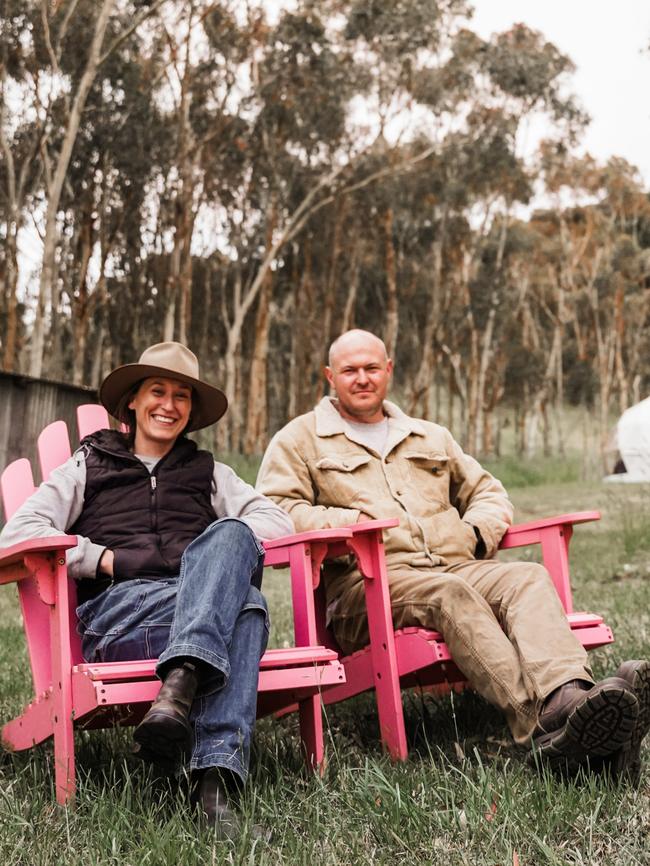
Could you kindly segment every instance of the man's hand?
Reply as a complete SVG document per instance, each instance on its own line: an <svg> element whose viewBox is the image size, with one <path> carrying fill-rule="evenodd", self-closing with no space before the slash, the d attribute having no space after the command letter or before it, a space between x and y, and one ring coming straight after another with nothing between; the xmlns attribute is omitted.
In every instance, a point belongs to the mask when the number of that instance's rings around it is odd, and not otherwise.
<svg viewBox="0 0 650 866"><path fill-rule="evenodd" d="M486 552L486 545L482 537L479 529L475 525L471 528L473 528L477 541L474 554L475 560L484 559Z"/></svg>
<svg viewBox="0 0 650 866"><path fill-rule="evenodd" d="M98 566L98 572L113 577L114 552L106 547L100 558Z"/></svg>

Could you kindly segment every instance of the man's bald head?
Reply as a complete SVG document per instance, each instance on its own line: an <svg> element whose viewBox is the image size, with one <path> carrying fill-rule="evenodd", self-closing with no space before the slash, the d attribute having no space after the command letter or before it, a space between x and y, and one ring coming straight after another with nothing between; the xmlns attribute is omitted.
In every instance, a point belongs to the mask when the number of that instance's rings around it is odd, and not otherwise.
<svg viewBox="0 0 650 866"><path fill-rule="evenodd" d="M387 354L384 342L369 331L354 329L346 332L331 344L329 355L329 366L325 368L325 375L337 398L336 407L343 418L362 423L374 423L382 421L384 417L383 404L391 379L393 365Z"/></svg>
<svg viewBox="0 0 650 866"><path fill-rule="evenodd" d="M339 336L330 346L328 360L330 368L335 366L337 356L346 351L372 347L381 350L384 360L388 361L388 356L385 344L380 338L368 331L360 329L351 329Z"/></svg>

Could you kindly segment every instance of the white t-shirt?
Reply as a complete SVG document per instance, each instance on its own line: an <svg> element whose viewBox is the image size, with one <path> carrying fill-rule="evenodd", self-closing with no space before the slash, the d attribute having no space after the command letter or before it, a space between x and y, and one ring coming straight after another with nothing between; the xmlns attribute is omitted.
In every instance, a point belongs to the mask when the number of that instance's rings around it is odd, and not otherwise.
<svg viewBox="0 0 650 866"><path fill-rule="evenodd" d="M355 440L359 440L368 448L383 456L388 438L389 428L389 424L388 417L384 417L381 421L373 423L366 423L354 422L344 418L344 422L348 429L348 432L352 432Z"/></svg>
<svg viewBox="0 0 650 866"><path fill-rule="evenodd" d="M151 474L157 464L161 458L153 456L141 455L134 452L134 456L143 463L149 472Z"/></svg>

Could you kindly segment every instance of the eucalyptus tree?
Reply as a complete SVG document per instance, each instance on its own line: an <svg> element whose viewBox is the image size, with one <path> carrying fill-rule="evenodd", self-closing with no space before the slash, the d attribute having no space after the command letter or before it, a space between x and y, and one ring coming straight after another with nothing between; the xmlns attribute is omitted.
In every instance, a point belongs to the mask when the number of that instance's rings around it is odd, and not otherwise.
<svg viewBox="0 0 650 866"><path fill-rule="evenodd" d="M297 11L283 13L274 28L257 28L249 99L243 102L243 115L250 123L248 135L242 135L242 150L250 165L227 226L237 279L225 311L228 332L225 363L226 391L236 408L222 429L228 431L229 447L239 447L242 435L239 411L247 390L253 394L243 446L250 448L266 438L266 401L263 368L268 351L273 277L292 243L309 244L309 234L330 217L339 218L339 240L334 247L340 249L341 199L389 175L406 171L423 159L427 152L401 151L397 146L387 146L378 165L366 159L378 135L362 136L351 106L353 98L365 94L369 79L367 65L356 60L354 46L324 14L334 6L328 4L303 3ZM332 282L335 269L329 266L330 277L319 287L308 281L309 271L304 271L288 297L292 328L289 370L290 393L297 393L300 378L314 370L314 360L321 357L322 330L316 325L323 314L331 320L331 310L324 298L323 288ZM244 387L238 354L244 324L255 305L257 326L248 389Z"/></svg>
<svg viewBox="0 0 650 866"><path fill-rule="evenodd" d="M597 405L597 417L601 446L605 445L609 433L613 400L617 395L619 412L639 397L645 329L649 311L650 294L647 283L650 261L642 246L643 228L650 214L650 205L635 170L622 160L612 159L603 167L588 156L577 158L563 150L544 143L540 153L540 174L554 199L554 208L544 216L544 244L539 245L540 254L546 256L547 266L553 277L553 294L550 304L555 311L554 346L558 363L555 385L558 399L562 400L564 354L574 359L567 383L571 393L584 401L593 400Z"/></svg>
<svg viewBox="0 0 650 866"><path fill-rule="evenodd" d="M429 166L439 177L431 195L439 257L457 261L456 273L449 277L454 287L449 296L451 304L440 328L440 281L434 277L423 332L421 364L415 379L417 392L424 394L432 375L432 360L437 352L450 368L463 411L463 441L473 452L482 452L487 413L503 396L504 363L500 363L510 308L505 256L512 209L516 202L526 203L532 194L531 173L520 152L519 141L523 126L536 115L543 114L561 137L571 139L585 120L571 96L564 95L564 77L572 69L570 61L539 34L521 25L485 41L457 22L438 52L414 77L414 92L438 125L441 146ZM462 248L454 250L451 240L444 235L451 214L465 220L471 231L456 237ZM486 250L495 248L489 269L485 264Z"/></svg>
<svg viewBox="0 0 650 866"><path fill-rule="evenodd" d="M105 80L101 71L107 59L149 19L166 0L155 0L144 4L138 0L61 0L53 3L46 0L11 0L2 21L10 41L4 43L3 84L2 149L8 157L4 183L9 203L7 236L16 237L28 206L27 193L39 199L42 212L42 261L31 338L29 372L37 377L42 372L47 339L51 332L56 336L61 295L57 256L60 236L60 206L74 149L77 142L88 97L93 87L103 87ZM20 106L20 117L9 120L6 111L7 101ZM32 171L39 177L29 191L26 179ZM11 352L11 327L7 347Z"/></svg>

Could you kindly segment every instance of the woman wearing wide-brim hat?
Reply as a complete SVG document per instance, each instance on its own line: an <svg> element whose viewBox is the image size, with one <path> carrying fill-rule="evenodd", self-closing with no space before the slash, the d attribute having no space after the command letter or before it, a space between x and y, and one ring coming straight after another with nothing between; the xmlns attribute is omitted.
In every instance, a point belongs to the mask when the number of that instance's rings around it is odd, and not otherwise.
<svg viewBox="0 0 650 866"><path fill-rule="evenodd" d="M188 759L193 788L202 812L221 836L237 836L238 820L229 802L247 776L251 733L255 722L259 660L265 649L269 630L266 603L259 589L264 555L259 538L274 538L294 531L290 519L282 510L184 435L216 422L228 408L224 392L201 379L197 357L184 345L167 341L145 349L137 363L122 365L109 374L100 387L100 401L126 429L100 431L85 438L74 455L45 482L7 524L0 538L2 547L28 538L63 532L77 534L79 545L68 553L68 572L77 579L79 624L84 658L91 663L158 657L157 673L163 682L159 695L135 731L135 753L171 772Z"/></svg>

